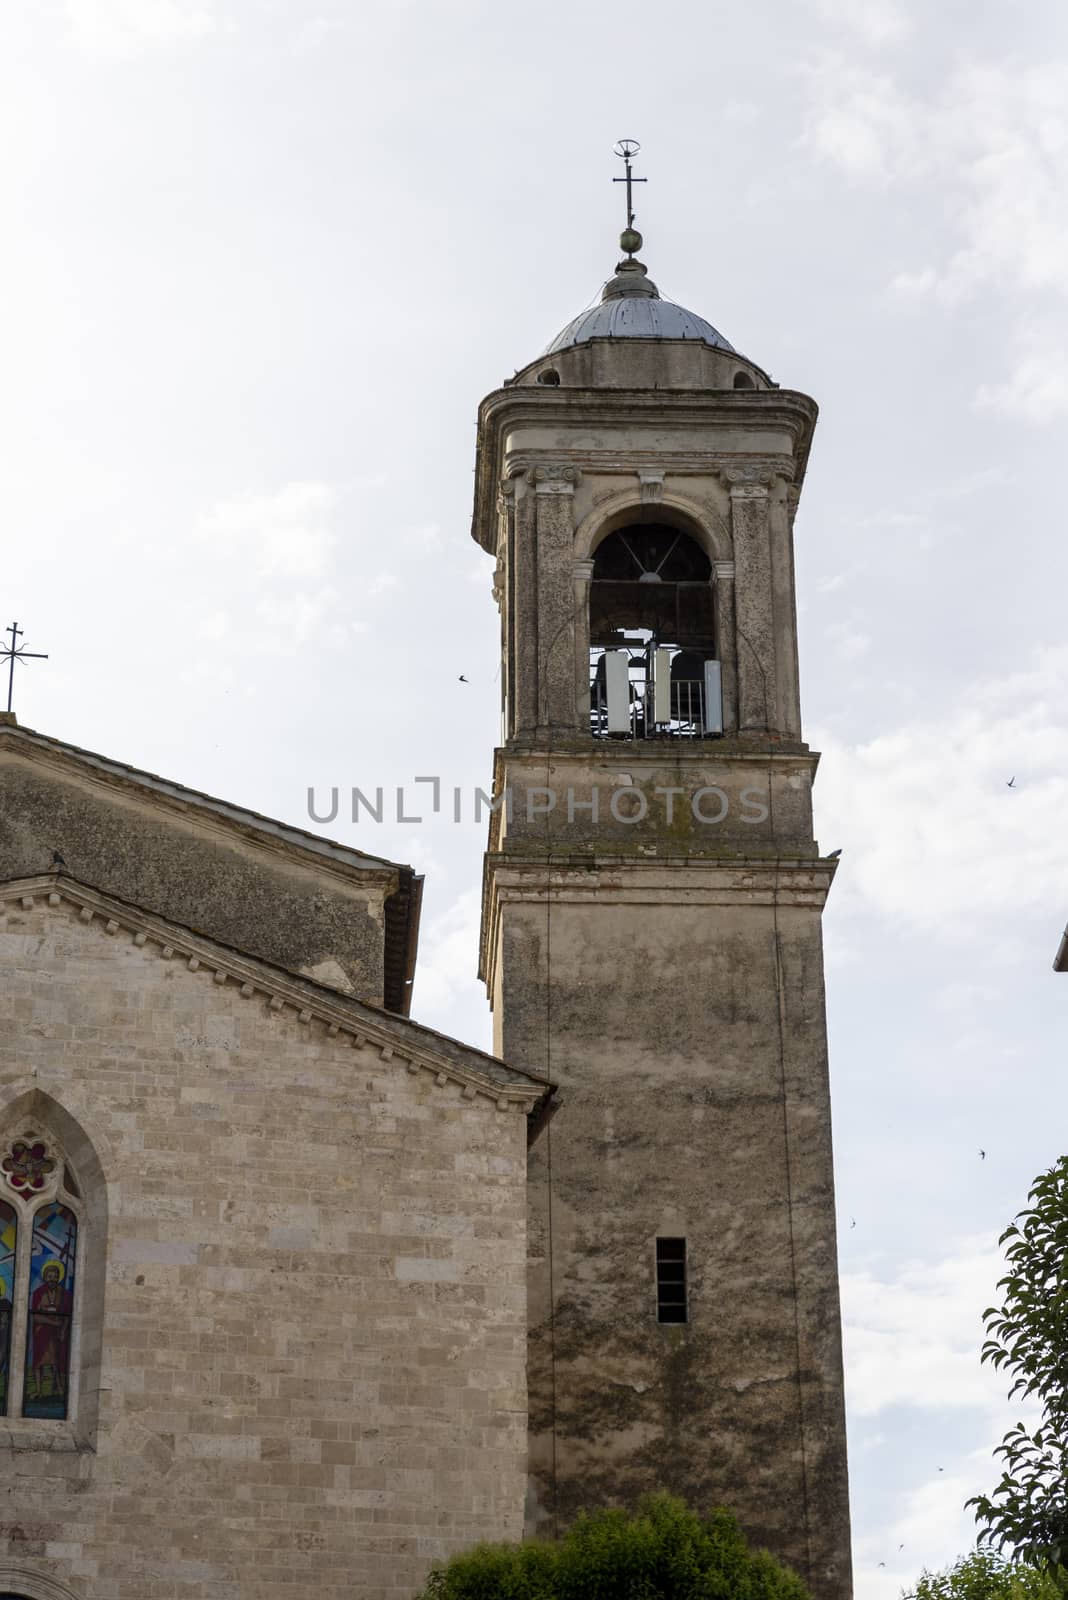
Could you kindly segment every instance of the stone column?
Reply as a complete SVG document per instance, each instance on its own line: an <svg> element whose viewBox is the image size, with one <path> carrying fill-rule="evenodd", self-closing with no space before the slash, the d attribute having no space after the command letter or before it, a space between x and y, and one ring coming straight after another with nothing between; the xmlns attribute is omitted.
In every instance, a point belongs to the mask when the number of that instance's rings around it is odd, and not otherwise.
<svg viewBox="0 0 1068 1600"><path fill-rule="evenodd" d="M587 730L590 709L589 624L590 588L594 566L593 559L572 562L573 589L575 687L575 704L579 731Z"/></svg>
<svg viewBox="0 0 1068 1600"><path fill-rule="evenodd" d="M715 560L713 564L715 583L714 593L716 617L717 651L721 666L723 701L723 724L725 733L736 732L739 726L738 703L737 646L735 619L735 568L732 560Z"/></svg>
<svg viewBox="0 0 1068 1600"><path fill-rule="evenodd" d="M733 541L736 579L735 603L738 679L738 726L741 733L762 733L778 728L776 654L767 484L751 482L733 482L730 488Z"/></svg>
<svg viewBox="0 0 1068 1600"><path fill-rule="evenodd" d="M509 686L510 714L509 736L533 732L538 723L537 687L538 683L538 597L534 498L527 493L526 483L508 479L502 486L502 494L512 500L509 576L509 653L513 676Z"/></svg>
<svg viewBox="0 0 1068 1600"><path fill-rule="evenodd" d="M578 723L575 696L575 633L573 565L573 495L579 474L576 467L547 465L534 467L530 475L535 491L537 543L538 713L538 726L574 730Z"/></svg>

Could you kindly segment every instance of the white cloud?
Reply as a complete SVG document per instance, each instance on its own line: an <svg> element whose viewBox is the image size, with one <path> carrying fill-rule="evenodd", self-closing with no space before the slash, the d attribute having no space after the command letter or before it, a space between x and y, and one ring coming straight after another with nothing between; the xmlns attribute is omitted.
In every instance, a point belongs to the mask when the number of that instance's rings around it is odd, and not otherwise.
<svg viewBox="0 0 1068 1600"><path fill-rule="evenodd" d="M109 59L123 59L147 52L193 43L221 31L224 25L214 0L66 0L65 13L70 41L86 54Z"/></svg>
<svg viewBox="0 0 1068 1600"><path fill-rule="evenodd" d="M826 636L839 658L844 661L855 661L865 654L871 645L870 637L847 620L830 623L826 629Z"/></svg>
<svg viewBox="0 0 1068 1600"><path fill-rule="evenodd" d="M1054 344L1050 347L1033 349L1030 353L1023 354L1005 382L982 384L976 394L975 403L978 408L989 410L1017 419L1040 424L1059 419L1068 413L1068 351Z"/></svg>
<svg viewBox="0 0 1068 1600"><path fill-rule="evenodd" d="M847 28L859 35L864 42L874 47L886 46L903 40L912 30L911 20L903 8L893 0L815 0L816 12L829 24Z"/></svg>
<svg viewBox="0 0 1068 1600"><path fill-rule="evenodd" d="M864 743L848 743L829 731L812 737L823 753L817 795L819 831L844 847L847 870L840 873L834 894L839 915L872 913L942 939L1003 942L1011 936L1004 920L1008 906L1017 919L1036 907L1050 907L1050 885L1068 878L1068 838L1063 825L1068 809L1068 647L1045 652L1019 672L975 685L942 717L917 722Z"/></svg>
<svg viewBox="0 0 1068 1600"><path fill-rule="evenodd" d="M484 992L475 972L481 917L481 895L478 889L470 889L460 894L444 912L432 920L422 936L419 961L417 1015L446 1013L459 994L476 993L479 1005L484 1007Z"/></svg>
<svg viewBox="0 0 1068 1600"><path fill-rule="evenodd" d="M897 293L917 299L931 296L950 304L984 287L1018 291L1041 289L1063 294L1068 284L1068 192L1062 179L1068 143L1068 62L967 64L938 79L938 91L927 97L912 93L890 77L834 56L809 69L812 111L806 137L811 147L857 181L926 186L951 237L944 261L902 266L890 281Z"/></svg>
<svg viewBox="0 0 1068 1600"><path fill-rule="evenodd" d="M335 541L328 524L337 499L331 486L320 482L293 482L272 494L247 496L219 503L198 523L197 536L227 554L239 556L258 577L321 578L327 570Z"/></svg>
<svg viewBox="0 0 1068 1600"><path fill-rule="evenodd" d="M980 1365L981 1313L995 1299L995 1286L1003 1268L1000 1254L987 1238L961 1240L955 1256L933 1264L905 1263L887 1280L870 1271L844 1273L841 1284L848 1396L851 1412L858 1417L875 1416L892 1406L945 1407L976 1407L998 1415L1005 1409L1003 1380Z"/></svg>

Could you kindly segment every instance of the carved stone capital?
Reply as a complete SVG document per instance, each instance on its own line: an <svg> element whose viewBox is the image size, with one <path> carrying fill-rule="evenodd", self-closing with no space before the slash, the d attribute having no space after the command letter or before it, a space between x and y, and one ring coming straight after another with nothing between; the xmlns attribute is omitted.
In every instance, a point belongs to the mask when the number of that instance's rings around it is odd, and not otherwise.
<svg viewBox="0 0 1068 1600"><path fill-rule="evenodd" d="M730 493L732 500L750 499L754 500L767 499L769 492L769 485L765 483L755 483L738 482L730 484Z"/></svg>
<svg viewBox="0 0 1068 1600"><path fill-rule="evenodd" d="M712 564L716 582L733 581L735 574L735 565L733 560L715 560Z"/></svg>
<svg viewBox="0 0 1068 1600"><path fill-rule="evenodd" d="M544 464L531 467L526 474L528 482L533 485L536 495L573 495L576 487L581 479L580 468L566 464Z"/></svg>
<svg viewBox="0 0 1068 1600"><path fill-rule="evenodd" d="M720 481L731 491L744 487L754 487L767 492L777 478L789 482L793 478L794 466L789 456L776 456L764 457L754 456L747 458L740 458L720 464L716 470Z"/></svg>
<svg viewBox="0 0 1068 1600"><path fill-rule="evenodd" d="M572 564L572 573L576 583L589 583L592 578L594 567L594 559L575 560Z"/></svg>
<svg viewBox="0 0 1068 1600"><path fill-rule="evenodd" d="M640 484L641 499L643 504L656 503L662 501L664 490L664 472L652 470L638 470L638 476Z"/></svg>

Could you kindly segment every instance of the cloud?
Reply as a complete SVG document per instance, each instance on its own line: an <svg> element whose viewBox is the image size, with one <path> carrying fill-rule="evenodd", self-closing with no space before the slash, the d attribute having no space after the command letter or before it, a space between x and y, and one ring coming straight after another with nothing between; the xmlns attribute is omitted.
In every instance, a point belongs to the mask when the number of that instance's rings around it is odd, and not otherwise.
<svg viewBox="0 0 1068 1600"><path fill-rule="evenodd" d="M1042 424L1062 418L1068 411L1068 349L1055 344L1045 347L1037 347L1021 357L1004 382L980 385L975 397L975 407L1027 422Z"/></svg>
<svg viewBox="0 0 1068 1600"><path fill-rule="evenodd" d="M480 1009L485 1009L484 991L475 971L481 918L481 895L478 889L470 889L460 894L445 911L432 920L422 936L418 972L418 1012L420 1016L445 1014L460 995L476 997Z"/></svg>
<svg viewBox="0 0 1068 1600"><path fill-rule="evenodd" d="M961 1240L954 1256L935 1263L904 1263L886 1280L869 1271L845 1273L841 1281L847 1385L850 1409L855 1417L871 1417L895 1406L940 1407L974 1407L998 1416L1005 1410L1004 1381L979 1364L982 1310L995 1300L995 1285L1003 1270L1001 1254L986 1237Z"/></svg>
<svg viewBox="0 0 1068 1600"><path fill-rule="evenodd" d="M912 32L912 22L904 9L894 0L815 0L815 10L828 24L849 29L857 34L865 44L877 47L898 43Z"/></svg>
<svg viewBox="0 0 1068 1600"><path fill-rule="evenodd" d="M199 538L231 556L238 555L258 577L319 578L327 572L335 541L328 521L337 501L332 487L322 482L293 482L272 494L254 495L221 502L202 518L196 531Z"/></svg>
<svg viewBox="0 0 1068 1600"><path fill-rule="evenodd" d="M224 24L215 0L66 0L65 14L70 42L87 55L116 60L193 43L224 30Z"/></svg>
<svg viewBox="0 0 1068 1600"><path fill-rule="evenodd" d="M838 917L871 913L942 940L1006 944L1005 908L1011 906L1017 920L1034 908L1049 909L1051 884L1068 878L1068 838L1062 822L1068 810L1068 647L1042 652L1022 671L973 685L944 715L913 723L866 742L850 743L829 730L812 736L823 753L816 801L820 832L844 847L850 870L841 874L835 892Z"/></svg>
<svg viewBox="0 0 1068 1600"><path fill-rule="evenodd" d="M1063 296L1068 286L1068 192L1062 179L1068 147L1068 62L1021 65L1009 62L962 65L938 78L939 89L927 97L910 92L892 77L834 55L807 70L812 106L805 137L809 146L856 181L927 187L935 199L950 241L944 260L904 266L890 281L898 295L953 303L990 286L1003 291L1048 290Z"/></svg>

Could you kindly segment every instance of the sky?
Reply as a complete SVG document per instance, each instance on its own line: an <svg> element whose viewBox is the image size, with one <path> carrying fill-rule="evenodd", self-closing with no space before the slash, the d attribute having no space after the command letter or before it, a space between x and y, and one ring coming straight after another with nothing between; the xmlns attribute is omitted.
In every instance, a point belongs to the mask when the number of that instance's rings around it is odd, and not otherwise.
<svg viewBox="0 0 1068 1600"><path fill-rule="evenodd" d="M813 394L822 410L795 531L805 737L822 753L816 800L820 844L844 852L825 920L857 1596L885 1600L972 1546L967 1497L996 1481L991 1449L1017 1416L1001 1380L978 1365L982 1318L1000 1271L996 1241L1038 1172L1068 1149L1068 980L1050 967L1068 912L1068 549L1059 494L1068 412L1068 12L1054 0L786 0L496 4L481 0L14 0L0 12L0 317L0 609L48 659L19 670L15 710L24 724L307 827L309 790L391 787L431 773L469 793L488 783L498 730L497 629L489 560L469 538L476 405L597 295L617 256L616 139L641 140L643 256L662 293L703 315L783 385ZM483 825L465 821L333 823L334 836L427 873L415 1016L461 1038L486 1044L489 1014L475 971Z"/></svg>

